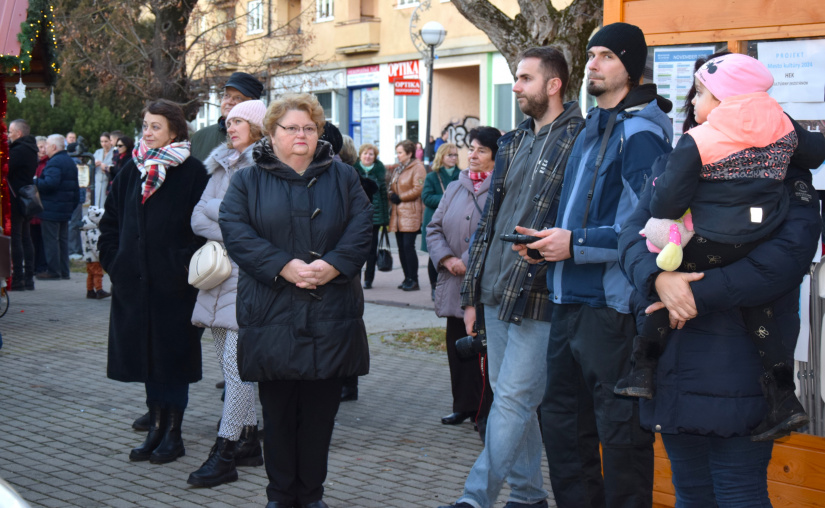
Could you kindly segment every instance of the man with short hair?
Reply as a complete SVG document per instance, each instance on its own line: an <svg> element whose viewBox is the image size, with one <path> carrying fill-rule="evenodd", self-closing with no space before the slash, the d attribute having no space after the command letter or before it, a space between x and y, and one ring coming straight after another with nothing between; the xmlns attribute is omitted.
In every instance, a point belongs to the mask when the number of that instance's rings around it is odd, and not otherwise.
<svg viewBox="0 0 825 508"><path fill-rule="evenodd" d="M30 229L31 218L24 215L19 196L20 189L24 186L32 184L39 161L38 153L39 151L36 140L30 133L30 126L24 119L18 119L11 122L8 129L9 149L8 175L7 179L11 193L10 207L11 211L11 249L13 272L11 290L34 289L34 249Z"/></svg>
<svg viewBox="0 0 825 508"><path fill-rule="evenodd" d="M95 151L93 155L95 162L95 193L93 205L103 209L106 196L106 191L108 187L109 171L112 165L112 159L114 151L109 132L103 132L100 136L100 142L101 148Z"/></svg>
<svg viewBox="0 0 825 508"><path fill-rule="evenodd" d="M230 79L226 82L220 104L221 116L216 124L202 128L191 136L191 155L202 161L206 160L214 148L222 143L226 142L227 130L225 123L225 119L234 106L244 101L260 99L264 86L251 74L240 72L231 73Z"/></svg>
<svg viewBox="0 0 825 508"><path fill-rule="evenodd" d="M44 210L40 215L43 240L48 272L36 274L38 280L70 279L70 271L68 241L68 223L78 202L79 191L77 166L64 148L65 140L61 134L52 134L47 138L46 153L49 159L40 176L37 180L37 184Z"/></svg>
<svg viewBox="0 0 825 508"><path fill-rule="evenodd" d="M77 135L75 132L71 131L66 134L66 135L64 139L64 147L68 148L68 145L72 143L76 143L77 141Z"/></svg>
<svg viewBox="0 0 825 508"><path fill-rule="evenodd" d="M513 131L500 138L487 204L470 249L469 260L461 290L461 304L464 308L467 333L473 334L477 306L482 305L485 312L490 381L495 395L487 421L485 445L468 476L463 494L453 508L491 508L506 480L512 489L506 508L529 506L543 508L547 504L541 469L541 436L536 412L544 393L546 370L545 359L550 328L550 305L544 280L545 265L532 265L518 257L511 244L500 240L500 234L511 233L518 224L538 228L554 224L558 207L558 196L566 161L583 121L577 101L562 103L569 78L568 65L562 53L551 47L535 47L521 53L513 88L521 111L529 117Z"/></svg>
<svg viewBox="0 0 825 508"><path fill-rule="evenodd" d="M557 227L542 231L520 228L518 232L546 237L519 249L527 257L527 248L537 249L549 265L546 280L551 300L554 304L547 356L547 388L541 407L541 420L552 487L558 508L607 507L650 507L652 503L653 460L653 435L640 427L638 399L618 396L613 393L615 383L627 368L636 327L630 306L632 288L618 265L617 237L624 221L631 215L657 157L671 150L672 124L666 114L671 108L670 102L658 96L654 84L639 85L647 57L647 47L642 30L632 25L616 22L597 31L588 44L587 92L596 97L597 107L588 112L584 129L575 143L567 165L560 201Z"/></svg>

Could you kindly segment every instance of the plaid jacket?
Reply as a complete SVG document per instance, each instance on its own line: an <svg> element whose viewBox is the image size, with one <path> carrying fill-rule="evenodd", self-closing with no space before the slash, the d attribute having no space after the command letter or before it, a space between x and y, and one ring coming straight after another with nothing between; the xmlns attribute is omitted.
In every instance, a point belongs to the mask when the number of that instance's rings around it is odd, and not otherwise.
<svg viewBox="0 0 825 508"><path fill-rule="evenodd" d="M532 128L532 121L529 117L514 130L504 135L500 140L488 198L482 217L469 250L469 264L461 288L461 306L476 305L486 256L491 241L501 241L491 237L496 218L506 191L504 184L511 165L527 130ZM565 108L549 136L557 136L556 142L546 145L542 158L550 161L545 174L545 181L540 190L532 199L536 212L531 221L523 226L537 229L554 226L559 202L559 194L567 160L574 142L583 125L584 120L577 102L565 103ZM502 321L520 324L523 318L545 321L550 321L551 308L545 279L547 264L543 262L533 265L519 258L505 288L498 318Z"/></svg>

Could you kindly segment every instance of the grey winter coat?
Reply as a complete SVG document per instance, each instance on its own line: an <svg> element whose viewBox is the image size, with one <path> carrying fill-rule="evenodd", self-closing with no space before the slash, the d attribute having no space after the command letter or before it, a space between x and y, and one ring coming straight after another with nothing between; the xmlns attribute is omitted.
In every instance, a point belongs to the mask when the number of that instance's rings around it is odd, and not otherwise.
<svg viewBox="0 0 825 508"><path fill-rule="evenodd" d="M459 179L449 184L427 228L426 239L430 256L438 271L438 276L435 294L435 308L437 316L463 318L464 314L461 304L460 288L464 276L453 276L440 262L450 256L460 257L465 266L469 265L469 250L471 237L475 232L484 209L490 184L492 179L488 176L481 185L478 191L474 191L472 182L466 170L460 172Z"/></svg>
<svg viewBox="0 0 825 508"><path fill-rule="evenodd" d="M229 186L230 180L237 170L254 165L252 154L254 144L249 146L240 154L234 149L228 148L224 143L213 150L205 164L207 172L211 177L198 203L193 210L191 225L194 233L207 239L223 243L223 238L218 221L220 204ZM192 322L196 327L223 328L237 331L236 306L238 266L230 257L232 272L229 278L212 289L199 291L192 317Z"/></svg>
<svg viewBox="0 0 825 508"><path fill-rule="evenodd" d="M220 207L219 222L228 254L240 267L237 298L237 318L239 327L238 366L243 381L334 379L369 373L369 355L363 318L364 302L359 275L370 249L373 211L355 170L346 164L332 160L331 144L319 140L313 161L301 176L274 155L268 137L255 144L253 155L256 165L239 170L232 179ZM280 277L281 269L294 258L310 263L316 259L323 259L341 273L317 289L302 289Z"/></svg>

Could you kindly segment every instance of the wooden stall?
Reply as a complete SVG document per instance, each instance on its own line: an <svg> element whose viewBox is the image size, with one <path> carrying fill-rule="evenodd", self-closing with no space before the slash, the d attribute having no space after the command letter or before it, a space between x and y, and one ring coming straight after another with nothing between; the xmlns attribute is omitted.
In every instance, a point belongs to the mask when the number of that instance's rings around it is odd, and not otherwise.
<svg viewBox="0 0 825 508"><path fill-rule="evenodd" d="M679 2L672 0L604 0L604 24L620 21L638 25L643 31L650 48L684 47L688 45L702 45L718 49L725 45L729 51L753 55L757 44L774 41L799 41L812 40L821 45L825 36L825 4L819 0L692 0L688 2ZM825 437L820 437L823 422L813 421L810 431L820 435L796 434L776 442L768 472L770 498L775 507L825 507ZM671 507L675 505L669 459L657 435L654 489L654 507ZM818 382L822 379L820 356L816 355L805 368L807 372L815 373ZM825 119L809 118L812 130L822 130ZM821 341L821 328L811 327L811 341ZM815 397L810 397L811 404L821 405L821 393L818 389ZM818 101L825 101L825 91L820 88ZM806 409L814 416L821 413L806 405ZM825 74L825 69L818 69L820 75ZM823 108L818 104L810 103L816 108Z"/></svg>

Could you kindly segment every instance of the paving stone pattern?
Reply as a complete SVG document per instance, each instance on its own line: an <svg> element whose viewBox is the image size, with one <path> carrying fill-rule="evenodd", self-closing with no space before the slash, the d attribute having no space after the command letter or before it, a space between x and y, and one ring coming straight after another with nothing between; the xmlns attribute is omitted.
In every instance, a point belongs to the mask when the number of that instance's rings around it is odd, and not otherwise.
<svg viewBox="0 0 825 508"><path fill-rule="evenodd" d="M221 410L220 391L213 387L221 377L209 331L203 335L203 381L192 385L183 427L186 456L164 466L127 460L130 449L140 444L145 435L131 430L131 422L145 412L145 393L142 384L117 382L105 378L109 302L85 299L85 274L73 274L69 281L37 281L37 290L10 293L11 306L0 322L4 345L0 352L0 473L32 506L131 507L265 507L265 468L239 468L239 481L210 489L194 489L185 484L188 475L203 463L216 436L216 426ZM404 293L394 288L386 292L389 305L367 304L365 319L370 333L372 374L361 378L359 400L341 404L332 441L325 498L331 507L432 507L453 502L461 492L465 477L482 446L470 423L455 427L442 426L439 418L450 411L449 375L445 356L399 349L384 342L392 330L444 325L427 306L426 264L423 268L417 305L407 306ZM376 286L390 287L399 274L394 272L376 277ZM508 494L505 486L497 506L503 506Z"/></svg>

